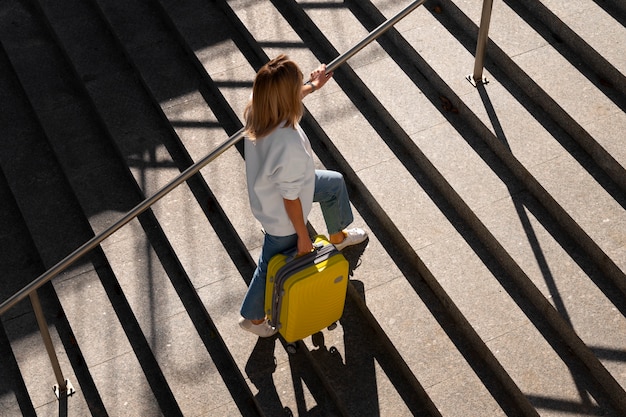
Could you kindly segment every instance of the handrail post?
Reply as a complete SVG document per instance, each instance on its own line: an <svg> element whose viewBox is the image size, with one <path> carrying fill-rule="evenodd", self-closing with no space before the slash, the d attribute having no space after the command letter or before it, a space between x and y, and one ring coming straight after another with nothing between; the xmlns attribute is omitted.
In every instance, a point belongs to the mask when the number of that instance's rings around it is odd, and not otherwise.
<svg viewBox="0 0 626 417"><path fill-rule="evenodd" d="M74 392L74 388L69 380L65 379L62 372L53 344L48 327L38 295L36 291L32 291L29 295L42 338L50 360L57 382L57 384L53 388L58 399L61 399L61 396L71 396Z"/></svg>
<svg viewBox="0 0 626 417"><path fill-rule="evenodd" d="M488 80L483 75L483 71L488 39L489 28L493 3L493 0L483 0L483 4L482 11L475 56L475 61L473 74L466 77L475 87L479 84L487 84Z"/></svg>

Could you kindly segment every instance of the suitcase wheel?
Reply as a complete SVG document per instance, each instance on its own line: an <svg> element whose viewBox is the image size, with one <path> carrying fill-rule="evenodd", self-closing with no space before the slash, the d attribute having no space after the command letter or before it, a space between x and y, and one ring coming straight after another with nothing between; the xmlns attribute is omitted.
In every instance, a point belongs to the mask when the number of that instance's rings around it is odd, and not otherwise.
<svg viewBox="0 0 626 417"><path fill-rule="evenodd" d="M330 331L334 330L337 326L337 322L335 322L333 323L326 328Z"/></svg>
<svg viewBox="0 0 626 417"><path fill-rule="evenodd" d="M293 355L297 353L297 345L294 343L288 343L286 346L287 353Z"/></svg>

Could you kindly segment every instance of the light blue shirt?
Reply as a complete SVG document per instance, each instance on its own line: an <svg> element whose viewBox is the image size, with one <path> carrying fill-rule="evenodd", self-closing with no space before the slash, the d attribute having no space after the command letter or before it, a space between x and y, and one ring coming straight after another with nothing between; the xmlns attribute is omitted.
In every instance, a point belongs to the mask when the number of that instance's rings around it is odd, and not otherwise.
<svg viewBox="0 0 626 417"><path fill-rule="evenodd" d="M315 170L310 142L301 127L297 125L295 130L288 127L279 127L267 136L253 141L246 139L244 147L247 184L250 203L253 214L260 222L267 233L276 236L287 236L296 233L295 229L285 210L283 199L292 200L299 198L302 205L303 217L306 221L312 206L315 183Z"/></svg>

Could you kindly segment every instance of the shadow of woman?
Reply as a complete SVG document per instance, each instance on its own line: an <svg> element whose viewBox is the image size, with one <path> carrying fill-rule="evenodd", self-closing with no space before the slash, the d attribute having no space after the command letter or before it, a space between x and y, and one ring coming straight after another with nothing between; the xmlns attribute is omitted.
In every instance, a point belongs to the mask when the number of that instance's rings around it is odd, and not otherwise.
<svg viewBox="0 0 626 417"><path fill-rule="evenodd" d="M345 366L338 350L333 347L327 349L324 342L324 337L322 331L312 335L312 343L318 348L311 351L309 355L299 353L288 356L292 379L295 404L297 415L311 417L334 415L340 415L334 394L329 393L310 363L311 359L324 364L326 368L333 367L336 380L338 372L344 378L350 378L344 374ZM277 390L273 375L277 368L277 360L275 355L276 341L283 340L273 336L272 338L259 338L246 364L245 371L251 381L259 391L255 397L259 406L264 414L275 416L290 416L294 415L292 410L284 405ZM360 258L367 246L367 242L348 248L343 252L349 263L350 276L360 263ZM312 406L307 406L307 392L316 403ZM306 347L299 342L300 350ZM348 381L343 381L343 385L349 385Z"/></svg>
<svg viewBox="0 0 626 417"><path fill-rule="evenodd" d="M260 406L264 414L276 416L289 415L285 410L276 389L273 378L273 374L276 370L277 366L276 358L274 354L276 343L276 336L269 338L258 338L257 342L245 366L245 370L251 382L255 385L258 390L256 397L257 402Z"/></svg>

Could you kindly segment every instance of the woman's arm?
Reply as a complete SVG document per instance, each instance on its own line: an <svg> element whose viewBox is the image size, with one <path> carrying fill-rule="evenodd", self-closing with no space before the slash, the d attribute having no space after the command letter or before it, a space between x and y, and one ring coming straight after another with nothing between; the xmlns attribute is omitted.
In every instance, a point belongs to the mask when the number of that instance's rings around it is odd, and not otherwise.
<svg viewBox="0 0 626 417"><path fill-rule="evenodd" d="M300 255L311 252L313 249L312 243L303 217L301 201L298 198L294 200L283 199L284 205L288 216L295 228L298 236L298 244L297 242L298 255Z"/></svg>

